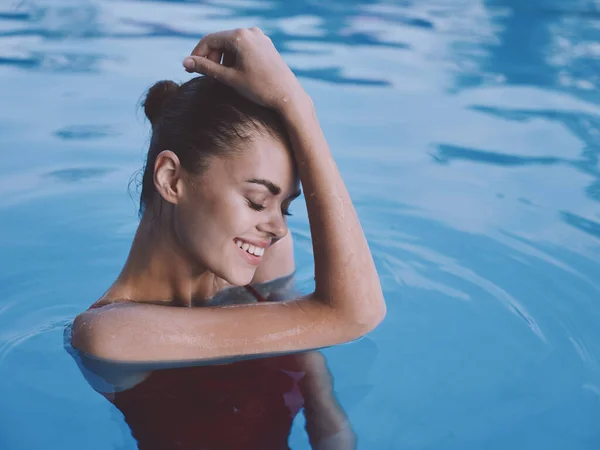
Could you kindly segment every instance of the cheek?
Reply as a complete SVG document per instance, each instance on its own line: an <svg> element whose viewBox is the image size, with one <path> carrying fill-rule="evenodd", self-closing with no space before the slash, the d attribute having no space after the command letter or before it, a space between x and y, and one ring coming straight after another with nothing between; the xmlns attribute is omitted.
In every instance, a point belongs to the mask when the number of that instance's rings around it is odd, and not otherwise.
<svg viewBox="0 0 600 450"><path fill-rule="evenodd" d="M205 246L205 239L207 236L207 223L204 217L208 217L206 213L199 208L182 208L179 209L175 222L175 231L179 242L184 246L184 250L196 254Z"/></svg>
<svg viewBox="0 0 600 450"><path fill-rule="evenodd" d="M249 208L244 198L239 195L222 196L198 202L198 206L189 213L189 222L192 226L187 231L194 242L196 248L211 248L220 247L234 238L246 234L256 225L258 213Z"/></svg>

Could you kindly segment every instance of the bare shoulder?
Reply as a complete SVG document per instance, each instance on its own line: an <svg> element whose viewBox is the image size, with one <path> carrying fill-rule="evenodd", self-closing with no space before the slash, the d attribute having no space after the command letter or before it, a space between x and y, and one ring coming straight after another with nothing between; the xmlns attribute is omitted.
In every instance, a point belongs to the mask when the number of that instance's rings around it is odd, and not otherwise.
<svg viewBox="0 0 600 450"><path fill-rule="evenodd" d="M95 341L98 337L94 330L93 323L101 316L92 309L79 315L74 322L65 328L64 335L64 347L75 361L85 379L93 389L109 398L117 392L129 389L143 381L150 375L152 368L123 364L97 358L93 356L96 346Z"/></svg>
<svg viewBox="0 0 600 450"><path fill-rule="evenodd" d="M106 313L129 309L136 304L117 303L107 304L96 303L93 307L83 312L76 317L73 322L71 332L71 345L76 349L89 354L98 354L99 336L106 337L105 326L110 319L110 324L115 332L118 331L119 324L118 315L110 314L108 318Z"/></svg>

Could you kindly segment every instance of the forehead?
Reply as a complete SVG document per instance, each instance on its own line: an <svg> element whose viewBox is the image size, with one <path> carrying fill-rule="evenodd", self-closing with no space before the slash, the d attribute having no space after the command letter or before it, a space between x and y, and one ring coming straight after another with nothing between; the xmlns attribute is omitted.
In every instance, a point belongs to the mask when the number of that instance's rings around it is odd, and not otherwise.
<svg viewBox="0 0 600 450"><path fill-rule="evenodd" d="M295 190L298 184L294 161L290 152L283 143L275 139L267 137L258 137L239 143L240 151L231 156L223 158L216 158L211 165L211 175L219 175L236 184L242 183L249 179L256 178L268 180L280 186L284 191Z"/></svg>

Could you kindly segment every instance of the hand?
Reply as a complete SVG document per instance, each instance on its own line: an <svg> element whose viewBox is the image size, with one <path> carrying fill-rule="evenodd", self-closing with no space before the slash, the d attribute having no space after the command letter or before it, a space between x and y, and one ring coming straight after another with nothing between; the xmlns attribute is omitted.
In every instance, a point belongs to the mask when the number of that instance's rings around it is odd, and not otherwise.
<svg viewBox="0 0 600 450"><path fill-rule="evenodd" d="M230 86L252 101L279 111L292 101L299 98L307 97L296 77L275 48L271 40L257 26L249 29L242 28L234 30L223 31L207 35L201 39L192 52L183 62L184 66L188 72L195 72L212 77Z"/></svg>

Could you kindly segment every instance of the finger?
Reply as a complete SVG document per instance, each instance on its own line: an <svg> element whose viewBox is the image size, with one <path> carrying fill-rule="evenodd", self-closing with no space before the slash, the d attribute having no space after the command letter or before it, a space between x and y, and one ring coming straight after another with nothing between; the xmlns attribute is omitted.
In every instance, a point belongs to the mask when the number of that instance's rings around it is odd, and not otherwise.
<svg viewBox="0 0 600 450"><path fill-rule="evenodd" d="M217 79L226 83L230 83L233 79L235 74L235 69L227 67L218 63L216 63L208 58L195 56L188 56L183 62L185 69L189 72L195 72Z"/></svg>
<svg viewBox="0 0 600 450"><path fill-rule="evenodd" d="M223 60L222 64L227 67L236 67L237 53L233 52L225 52L223 56Z"/></svg>
<svg viewBox="0 0 600 450"><path fill-rule="evenodd" d="M220 51L216 50L212 50L208 52L207 58L216 63L221 63L222 54Z"/></svg>
<svg viewBox="0 0 600 450"><path fill-rule="evenodd" d="M243 37L244 33L248 33L250 30L242 29L237 29L235 30L228 30L209 34L203 37L192 51L191 56L197 56L206 57L211 50L220 50L222 53L226 51L236 51L238 43Z"/></svg>

